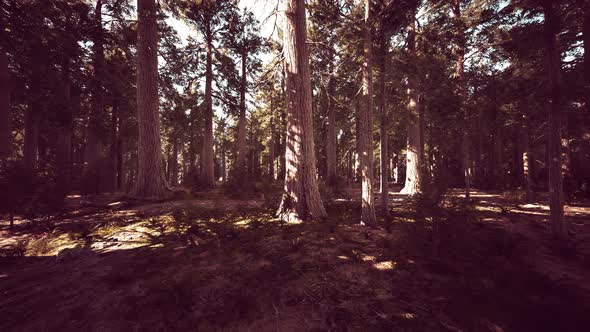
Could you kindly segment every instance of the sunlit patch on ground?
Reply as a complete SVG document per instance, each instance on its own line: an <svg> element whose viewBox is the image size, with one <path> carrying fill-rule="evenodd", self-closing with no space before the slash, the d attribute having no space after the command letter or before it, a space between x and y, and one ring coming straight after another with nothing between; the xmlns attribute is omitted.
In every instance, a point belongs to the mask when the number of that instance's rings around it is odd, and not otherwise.
<svg viewBox="0 0 590 332"><path fill-rule="evenodd" d="M518 208L500 195L482 196L466 214L475 213L470 225L456 224L439 216L423 216L419 223L406 197L392 195L392 224L388 230L359 227L359 211L354 188L351 200L335 201L326 207L332 212L325 222L291 224L278 221L272 211L244 201L207 197L139 206L109 205L121 201L117 197L101 203L104 208L80 209L80 213L43 224L23 222L12 233L3 228L0 245L9 247L0 259L0 316L0 331L19 325L20 329L126 330L141 329L164 330L403 330L414 331L465 330L519 330L548 315L544 304L549 301L561 312L550 311L555 323L543 321L535 325L541 330L558 326L566 330L574 324L589 323L582 291L569 295L560 287L583 289L588 271L579 267L574 259L563 260L544 247L548 227L537 227L546 217L542 208L532 207ZM576 213L585 213L584 207L576 207ZM481 298L487 298L486 305L479 305ZM22 257L14 251L20 245Z"/></svg>

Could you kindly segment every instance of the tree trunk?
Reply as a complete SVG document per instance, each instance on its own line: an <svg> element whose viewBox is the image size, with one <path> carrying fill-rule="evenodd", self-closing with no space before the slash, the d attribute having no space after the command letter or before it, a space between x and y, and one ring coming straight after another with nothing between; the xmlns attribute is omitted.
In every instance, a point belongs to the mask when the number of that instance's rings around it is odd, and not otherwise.
<svg viewBox="0 0 590 332"><path fill-rule="evenodd" d="M29 90L29 108L25 115L24 124L25 130L23 154L24 160L24 165L28 171L33 172L37 169L38 158L39 130L42 113L42 92L41 81L42 77L41 68L43 61L43 52L41 40L38 38L34 40L31 57L33 61L31 68L31 82Z"/></svg>
<svg viewBox="0 0 590 332"><path fill-rule="evenodd" d="M385 74L387 50L388 44L383 31L381 31L380 38L380 50L381 52L379 60L379 84L380 92L379 101L380 123L380 189L381 195L382 213L385 219L389 217L388 198L389 191L388 180L389 171L388 168L389 157L388 146L388 136L387 129L388 119L386 106L385 85ZM382 21L382 25L386 24Z"/></svg>
<svg viewBox="0 0 590 332"><path fill-rule="evenodd" d="M532 164L534 160L532 158L530 145L529 132L529 128L527 124L523 124L521 128L521 135L520 139L522 150L522 170L525 192L526 190L526 199L527 203L532 203L534 200L534 196L532 188Z"/></svg>
<svg viewBox="0 0 590 332"><path fill-rule="evenodd" d="M285 157L286 163L286 170L283 197L278 210L279 216L286 221L297 221L323 218L327 216L319 192L317 182L315 150L313 134L311 81L307 45L305 7L305 0L285 0L283 37L284 57L287 98L287 133Z"/></svg>
<svg viewBox="0 0 590 332"><path fill-rule="evenodd" d="M139 137L138 146L138 165L137 178L131 192L133 196L144 199L161 199L166 198L168 191L165 178L161 147L159 110L157 52L158 48L157 13L157 8L155 0L137 0L138 15L137 72L137 97Z"/></svg>
<svg viewBox="0 0 590 332"><path fill-rule="evenodd" d="M372 109L373 105L372 58L372 39L370 27L371 19L370 0L364 0L365 11L364 34L363 40L364 48L364 53L361 108L359 114L360 135L359 150L361 166L362 208L361 222L372 226L376 225L376 220L373 193L373 113Z"/></svg>
<svg viewBox="0 0 590 332"><path fill-rule="evenodd" d="M457 42L455 53L456 58L455 67L455 78L457 82L456 91L456 95L458 99L459 111L462 117L463 124L461 149L462 151L462 168L464 177L465 191L465 198L470 199L471 176L470 175L471 165L469 153L470 149L470 145L468 132L469 124L467 109L465 106L466 90L464 75L465 42L465 26L461 15L460 0L454 0L453 11L456 26Z"/></svg>
<svg viewBox="0 0 590 332"><path fill-rule="evenodd" d="M556 12L556 2L552 0L547 0L544 2L545 28L545 42L548 80L550 84L549 99L549 123L548 127L549 165L550 218L554 237L562 239L567 236L567 229L564 220L564 198L563 189L561 143L562 105L561 60L557 45L556 36L559 30L559 18Z"/></svg>
<svg viewBox="0 0 590 332"><path fill-rule="evenodd" d="M403 194L413 195L421 191L421 171L422 157L420 154L420 134L418 102L418 96L416 79L413 72L408 78L408 103L407 108L409 115L406 164L406 178L404 188L399 192ZM414 12L414 14L408 27L408 52L412 58L416 58L416 37Z"/></svg>
<svg viewBox="0 0 590 332"><path fill-rule="evenodd" d="M268 171L269 179L271 182L275 180L275 170L274 166L275 154L275 146L276 146L274 138L275 138L275 127L274 120L275 122L274 98L273 93L271 90L270 101L270 126L269 124L270 129L269 150Z"/></svg>
<svg viewBox="0 0 590 332"><path fill-rule="evenodd" d="M11 111L10 96L10 90L8 70L8 61L7 54L0 47L0 160L9 157L11 153L12 147Z"/></svg>
<svg viewBox="0 0 590 332"><path fill-rule="evenodd" d="M280 166L279 179L284 179L286 174L286 161L285 156L286 156L287 122L286 95L286 94L284 81L284 77L281 81L281 92L282 100L284 101L280 116L281 126L280 134L282 133L280 140L281 140L280 147L281 145L280 158Z"/></svg>
<svg viewBox="0 0 590 332"><path fill-rule="evenodd" d="M213 125L212 84L213 77L212 68L212 60L213 46L212 33L210 24L207 24L206 29L206 68L205 77L206 81L205 86L205 112L204 117L205 123L203 135L203 140L201 158L201 185L204 187L210 187L214 186L214 163L213 140Z"/></svg>
<svg viewBox="0 0 590 332"><path fill-rule="evenodd" d="M245 172L246 164L245 160L246 148L246 127L247 123L246 114L246 99L247 77L246 68L247 54L245 46L242 51L242 69L240 87L240 106L238 124L238 143L236 167L236 172L235 176L237 181L242 182L245 180Z"/></svg>
<svg viewBox="0 0 590 332"><path fill-rule="evenodd" d="M583 10L584 12L583 30L582 32L583 36L584 58L584 71L586 103L586 107L589 112L590 110L590 2L585 1Z"/></svg>
<svg viewBox="0 0 590 332"><path fill-rule="evenodd" d="M66 195L70 190L71 184L72 162L72 146L73 124L73 117L71 103L71 90L70 67L70 59L66 57L63 62L62 75L62 92L61 108L59 112L59 122L58 145L58 179L63 195Z"/></svg>
<svg viewBox="0 0 590 332"><path fill-rule="evenodd" d="M113 96L113 101L111 119L111 126L110 131L111 135L110 140L110 173L111 191L117 191L118 187L118 175L117 173L119 168L118 165L118 141L119 131L118 127L119 107L119 101L117 96Z"/></svg>
<svg viewBox="0 0 590 332"><path fill-rule="evenodd" d="M118 122L119 133L117 137L117 185L116 190L119 191L123 189L124 175L123 171L124 169L123 164L124 160L123 155L124 157L123 135L119 132L121 131L123 122L121 114L119 114L117 118Z"/></svg>
<svg viewBox="0 0 590 332"><path fill-rule="evenodd" d="M336 120L336 112L333 101L334 89L333 64L330 62L330 76L328 80L326 92L327 96L327 104L328 122L326 136L327 134L326 157L326 177L328 185L332 186L336 185L337 179L337 143Z"/></svg>
<svg viewBox="0 0 590 332"><path fill-rule="evenodd" d="M96 4L95 13L95 23L97 30L93 48L94 56L93 60L94 74L91 109L89 119L87 131L87 139L85 151L85 162L84 177L85 193L96 194L105 188L100 188L101 180L101 163L104 158L103 138L105 127L103 123L104 117L103 85L104 77L104 59L103 38L102 17L101 13L103 4L102 0L98 0Z"/></svg>

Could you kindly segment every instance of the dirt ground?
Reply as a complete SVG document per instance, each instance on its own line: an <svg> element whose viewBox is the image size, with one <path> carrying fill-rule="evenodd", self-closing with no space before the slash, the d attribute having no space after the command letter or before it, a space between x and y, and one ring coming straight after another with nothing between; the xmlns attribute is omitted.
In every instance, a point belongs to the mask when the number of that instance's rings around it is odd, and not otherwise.
<svg viewBox="0 0 590 332"><path fill-rule="evenodd" d="M274 199L260 195L238 200L217 191L172 201L148 204L126 201L122 195L112 194L88 198L69 196L66 211L59 217L31 222L19 219L11 230L7 221L0 222L0 331L176 331L180 330L281 331L590 331L590 205L586 202L574 202L565 209L571 239L566 245L555 244L550 235L547 204L542 196L537 204L518 204L518 198L510 193L474 192L474 204L464 208L452 204L461 193L452 190L446 199L452 203L430 214L407 197L391 191L391 221L376 230L359 225L358 189L348 188L346 194L325 199L330 218L319 223L285 224L273 218Z"/></svg>

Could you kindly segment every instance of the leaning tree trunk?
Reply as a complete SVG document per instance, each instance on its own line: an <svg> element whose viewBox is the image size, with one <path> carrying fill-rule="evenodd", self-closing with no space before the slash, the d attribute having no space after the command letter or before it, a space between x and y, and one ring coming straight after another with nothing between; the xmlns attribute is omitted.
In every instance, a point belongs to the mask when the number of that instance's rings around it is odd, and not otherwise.
<svg viewBox="0 0 590 332"><path fill-rule="evenodd" d="M104 49L103 45L102 10L103 0L98 0L96 5L95 14L95 24L97 29L93 49L94 56L93 61L94 78L92 94L92 100L87 131L87 139L85 152L84 184L86 193L96 194L102 190L101 185L101 176L102 170L101 163L104 158L103 139L105 127L103 123L104 119L103 83L104 77Z"/></svg>
<svg viewBox="0 0 590 332"><path fill-rule="evenodd" d="M361 221L367 225L376 225L376 220L373 193L373 115L372 109L373 105L372 69L371 56L372 40L370 28L371 21L370 0L364 0L365 11L364 34L364 53L361 107L359 117L360 131L359 140L361 169L362 205Z"/></svg>
<svg viewBox="0 0 590 332"><path fill-rule="evenodd" d="M283 42L286 85L287 117L287 134L285 150L286 169L283 196L277 214L285 221L298 221L323 218L327 216L318 190L312 116L312 95L306 31L305 0L284 0L284 17Z"/></svg>
<svg viewBox="0 0 590 332"><path fill-rule="evenodd" d="M245 180L246 174L246 163L245 159L246 155L246 127L247 123L246 114L246 99L247 77L246 69L247 53L244 45L242 52L242 69L240 87L240 104L238 124L238 143L236 167L236 171L234 175L237 181L242 182Z"/></svg>
<svg viewBox="0 0 590 332"><path fill-rule="evenodd" d="M550 219L554 236L561 239L565 238L567 234L567 230L564 220L564 198L563 189L561 143L562 106L561 75L561 62L557 44L556 36L559 29L559 18L556 12L556 3L552 0L546 0L544 4L545 25L545 42L547 65L547 72L550 90L549 95L550 104L549 107L548 143L549 157L549 181L550 203Z"/></svg>
<svg viewBox="0 0 590 332"><path fill-rule="evenodd" d="M6 54L0 47L0 160L9 157L11 153L12 139L11 120L10 91L8 69L8 59Z"/></svg>
<svg viewBox="0 0 590 332"><path fill-rule="evenodd" d="M212 96L212 82L213 78L212 67L212 57L213 47L212 32L209 24L206 25L206 68L205 77L206 81L205 86L205 114L204 118L205 122L201 158L201 185L204 187L210 187L214 186L214 162L213 139L213 119Z"/></svg>
<svg viewBox="0 0 590 332"><path fill-rule="evenodd" d="M143 199L161 199L166 198L168 192L162 159L159 112L157 52L158 48L157 13L157 8L155 0L137 0L138 17L137 74L137 98L139 135L138 148L138 167L137 178L131 192L133 196Z"/></svg>
<svg viewBox="0 0 590 332"><path fill-rule="evenodd" d="M422 157L420 154L420 134L418 102L417 82L413 72L408 77L408 101L407 108L409 117L407 142L406 169L406 178L404 187L400 192L403 194L413 195L421 191L421 171ZM416 41L415 20L413 17L408 27L408 52L412 58L416 58Z"/></svg>

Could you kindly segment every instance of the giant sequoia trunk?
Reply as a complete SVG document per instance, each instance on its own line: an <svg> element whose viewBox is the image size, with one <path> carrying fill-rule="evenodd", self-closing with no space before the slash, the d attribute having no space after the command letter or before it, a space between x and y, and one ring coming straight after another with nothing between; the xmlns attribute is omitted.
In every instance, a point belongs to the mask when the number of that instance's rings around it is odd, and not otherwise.
<svg viewBox="0 0 590 332"><path fill-rule="evenodd" d="M547 69L549 88L549 119L548 132L549 178L550 206L550 219L554 236L558 238L564 238L567 234L567 230L564 221L564 198L563 189L561 143L562 105L561 61L556 39L559 28L559 18L556 11L556 6L558 2L551 0L546 0L544 4L545 25L545 43L547 64Z"/></svg>
<svg viewBox="0 0 590 332"><path fill-rule="evenodd" d="M422 157L420 154L421 147L419 117L417 83L413 73L408 76L408 102L407 106L408 114L408 128L406 164L406 178L404 187L400 192L403 194L413 195L419 192L421 188L421 173ZM408 27L408 51L411 57L416 57L416 43L415 20L413 17Z"/></svg>
<svg viewBox="0 0 590 332"><path fill-rule="evenodd" d="M283 196L277 214L285 221L297 221L323 218L327 216L318 190L312 119L312 99L310 72L307 46L305 0L284 0L284 9L283 49L285 69L287 112L287 133L285 151L286 167Z"/></svg>
<svg viewBox="0 0 590 332"><path fill-rule="evenodd" d="M381 31L380 38L380 50L381 52L379 61L379 86L380 90L379 101L380 123L380 187L381 195L382 213L385 219L389 216L388 199L389 190L388 183L389 172L388 165L389 161L388 140L388 136L387 129L388 119L386 106L385 85L385 76L387 47L387 41L383 31Z"/></svg>
<svg viewBox="0 0 590 332"><path fill-rule="evenodd" d="M462 141L461 145L462 155L462 168L464 176L465 190L465 198L470 199L471 172L470 149L470 145L468 132L469 124L467 109L465 106L466 92L466 88L464 76L465 46L465 27L461 15L460 0L454 0L453 12L455 17L456 23L457 44L455 54L456 58L455 71L455 78L457 82L456 93L458 100L459 112L462 116L463 120Z"/></svg>
<svg viewBox="0 0 590 332"><path fill-rule="evenodd" d="M212 68L212 54L213 50L212 39L212 33L209 23L206 30L206 68L205 77L206 81L205 86L205 109L204 120L205 124L203 134L203 140L201 158L201 185L205 187L210 187L214 185L214 162L213 139L213 125L212 84L213 77Z"/></svg>
<svg viewBox="0 0 590 332"><path fill-rule="evenodd" d="M158 90L158 81L157 52L158 48L157 15L157 8L155 0L137 0L138 20L137 65L137 97L139 138L138 145L138 168L137 177L131 193L135 197L145 199L164 199L168 193L163 164L161 147Z"/></svg>
<svg viewBox="0 0 590 332"><path fill-rule="evenodd" d="M6 54L0 47L0 160L8 157L11 153L12 140L10 102L10 93L8 69L8 59Z"/></svg>
<svg viewBox="0 0 590 332"><path fill-rule="evenodd" d="M246 174L245 170L246 168L245 156L246 152L246 127L247 123L246 114L246 99L247 77L246 70L247 52L245 46L242 50L242 73L240 85L240 106L238 124L238 143L236 167L236 171L234 175L237 181L241 182L244 181Z"/></svg>
<svg viewBox="0 0 590 332"><path fill-rule="evenodd" d="M365 11L364 34L364 53L361 107L359 117L360 131L359 140L360 138L359 150L361 167L362 207L361 221L367 225L376 225L376 220L373 193L373 113L372 109L373 105L372 58L372 42L370 26L371 20L370 0L364 0Z"/></svg>
<svg viewBox="0 0 590 332"><path fill-rule="evenodd" d="M86 192L95 194L102 190L101 185L101 173L103 173L101 164L104 159L103 137L105 127L103 123L104 119L103 83L104 77L104 59L103 38L102 17L101 13L103 4L102 0L98 0L96 5L95 14L96 36L94 42L93 50L94 56L93 60L94 74L94 83L92 93L92 101L87 130L87 138L85 152L84 184Z"/></svg>

